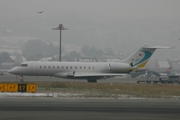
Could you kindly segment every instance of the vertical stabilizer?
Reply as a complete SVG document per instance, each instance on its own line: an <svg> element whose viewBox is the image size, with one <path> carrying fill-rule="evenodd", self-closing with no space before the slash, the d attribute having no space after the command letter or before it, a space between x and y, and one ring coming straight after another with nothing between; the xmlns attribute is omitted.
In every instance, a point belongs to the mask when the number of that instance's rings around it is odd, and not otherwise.
<svg viewBox="0 0 180 120"><path fill-rule="evenodd" d="M149 44L145 44L138 49L126 59L124 60L123 61L123 62L131 64L129 65L132 66L137 66L137 68L141 68L145 67L145 66L152 55L156 49L169 49L172 47L158 46L154 46Z"/></svg>

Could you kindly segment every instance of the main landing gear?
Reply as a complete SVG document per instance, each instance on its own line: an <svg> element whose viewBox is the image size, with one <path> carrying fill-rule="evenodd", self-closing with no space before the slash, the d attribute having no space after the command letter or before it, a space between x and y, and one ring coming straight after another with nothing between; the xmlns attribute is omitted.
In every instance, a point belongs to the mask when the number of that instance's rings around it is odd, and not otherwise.
<svg viewBox="0 0 180 120"><path fill-rule="evenodd" d="M94 78L89 78L86 80L90 83L97 83L97 80Z"/></svg>

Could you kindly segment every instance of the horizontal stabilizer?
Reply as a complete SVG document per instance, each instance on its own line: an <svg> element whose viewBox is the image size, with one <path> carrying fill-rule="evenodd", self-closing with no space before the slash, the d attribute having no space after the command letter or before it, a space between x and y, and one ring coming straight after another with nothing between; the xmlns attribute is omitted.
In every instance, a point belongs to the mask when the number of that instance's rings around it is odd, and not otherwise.
<svg viewBox="0 0 180 120"><path fill-rule="evenodd" d="M155 46L148 44L146 44L141 47L144 49L171 49L173 47L161 46Z"/></svg>

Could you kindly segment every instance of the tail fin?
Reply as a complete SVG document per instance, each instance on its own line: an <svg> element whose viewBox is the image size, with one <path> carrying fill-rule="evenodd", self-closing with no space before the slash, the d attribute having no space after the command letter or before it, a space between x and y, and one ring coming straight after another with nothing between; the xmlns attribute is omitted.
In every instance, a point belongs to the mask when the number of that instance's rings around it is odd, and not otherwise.
<svg viewBox="0 0 180 120"><path fill-rule="evenodd" d="M145 44L138 49L126 59L122 61L129 64L131 65L129 66L137 66L138 70L140 68L146 67L145 66L152 55L156 49L169 49L172 47L158 46L154 46L149 44Z"/></svg>

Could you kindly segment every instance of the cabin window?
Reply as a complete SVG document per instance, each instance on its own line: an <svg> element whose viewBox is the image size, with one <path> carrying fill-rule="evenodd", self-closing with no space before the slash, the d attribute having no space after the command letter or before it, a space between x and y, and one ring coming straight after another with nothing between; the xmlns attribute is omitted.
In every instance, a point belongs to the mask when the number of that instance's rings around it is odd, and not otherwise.
<svg viewBox="0 0 180 120"><path fill-rule="evenodd" d="M59 69L59 66L57 66L57 69Z"/></svg>
<svg viewBox="0 0 180 120"><path fill-rule="evenodd" d="M53 70L55 67L56 66L53 66Z"/></svg>
<svg viewBox="0 0 180 120"><path fill-rule="evenodd" d="M81 65L80 68L81 69L82 69Z"/></svg>
<svg viewBox="0 0 180 120"><path fill-rule="evenodd" d="M92 68L95 69L95 67Z"/></svg>
<svg viewBox="0 0 180 120"><path fill-rule="evenodd" d="M22 64L19 66L27 67L29 65L27 64Z"/></svg>
<svg viewBox="0 0 180 120"><path fill-rule="evenodd" d="M43 67L46 68L46 66Z"/></svg>
<svg viewBox="0 0 180 120"><path fill-rule="evenodd" d="M72 69L72 66L69 68Z"/></svg>
<svg viewBox="0 0 180 120"><path fill-rule="evenodd" d="M90 67L89 65L89 69L92 69Z"/></svg>
<svg viewBox="0 0 180 120"><path fill-rule="evenodd" d="M77 66L75 66L75 69L77 69Z"/></svg>
<svg viewBox="0 0 180 120"><path fill-rule="evenodd" d="M40 67L41 69L41 66Z"/></svg>
<svg viewBox="0 0 180 120"><path fill-rule="evenodd" d="M85 65L84 68L85 69L86 69Z"/></svg>
<svg viewBox="0 0 180 120"><path fill-rule="evenodd" d="M66 69L68 69L68 66L66 66Z"/></svg>
<svg viewBox="0 0 180 120"><path fill-rule="evenodd" d="M64 68L62 65L62 70Z"/></svg>

